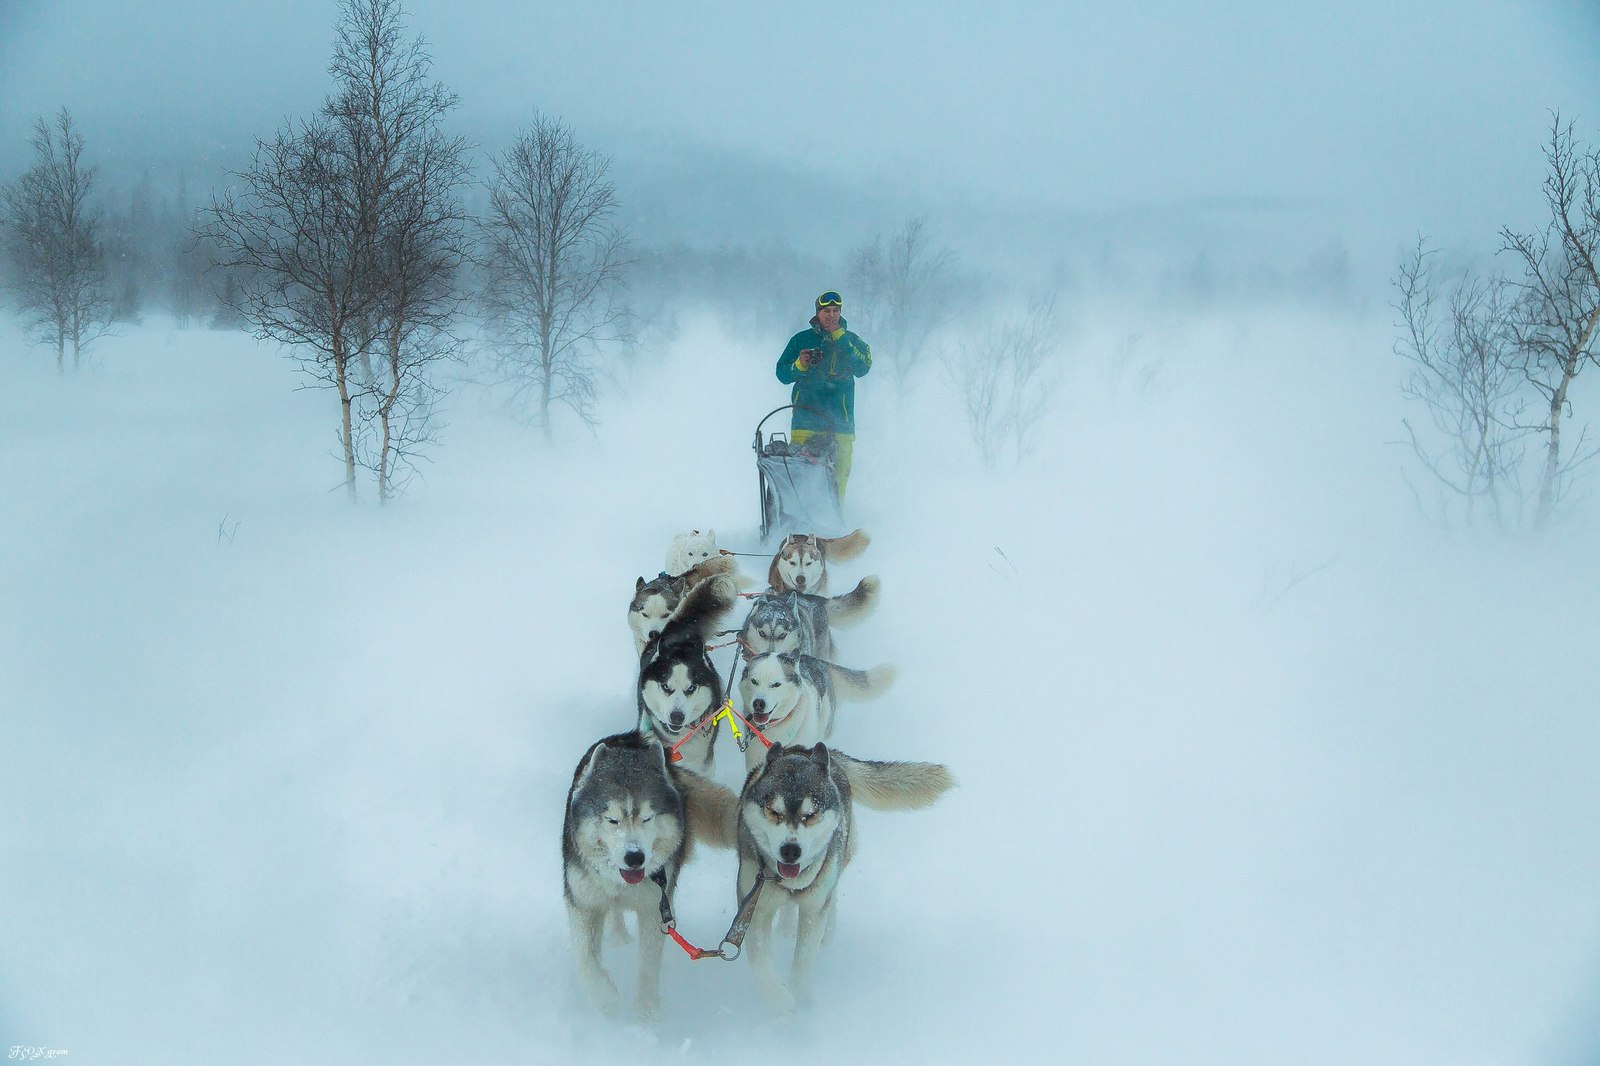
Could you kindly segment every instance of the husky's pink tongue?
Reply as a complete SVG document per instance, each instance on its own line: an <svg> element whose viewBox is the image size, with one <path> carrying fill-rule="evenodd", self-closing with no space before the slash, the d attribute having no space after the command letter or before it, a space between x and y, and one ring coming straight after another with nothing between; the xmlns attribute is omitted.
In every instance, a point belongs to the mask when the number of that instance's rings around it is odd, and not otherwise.
<svg viewBox="0 0 1600 1066"><path fill-rule="evenodd" d="M640 883L644 878L645 874L643 869L632 869L624 868L619 871L623 879L627 884L632 885Z"/></svg>
<svg viewBox="0 0 1600 1066"><path fill-rule="evenodd" d="M790 879L797 877L801 871L800 865L780 862L778 865L778 871L781 878Z"/></svg>

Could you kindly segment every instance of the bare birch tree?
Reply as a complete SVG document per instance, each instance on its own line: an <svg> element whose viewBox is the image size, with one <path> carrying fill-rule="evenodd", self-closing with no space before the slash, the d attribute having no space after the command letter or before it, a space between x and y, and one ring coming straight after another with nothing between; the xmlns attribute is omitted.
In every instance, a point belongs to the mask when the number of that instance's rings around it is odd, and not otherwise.
<svg viewBox="0 0 1600 1066"><path fill-rule="evenodd" d="M1433 252L1420 240L1415 251L1402 265L1396 283L1401 333L1394 350L1413 367L1402 389L1404 396L1421 405L1432 428L1421 434L1408 418L1404 422L1412 452L1444 496L1441 512L1447 519L1458 501L1469 525L1483 508L1501 528L1521 517L1521 471L1526 430L1518 428L1524 406L1517 340L1512 326L1515 296L1505 278L1463 274L1449 287L1443 311L1438 309L1442 286L1433 269Z"/></svg>
<svg viewBox="0 0 1600 1066"><path fill-rule="evenodd" d="M432 411L440 390L432 375L433 364L455 355L461 346L450 328L463 300L455 282L467 254L466 217L457 192L467 179L465 139L445 133L441 122L457 105L457 96L429 78L431 60L421 39L404 38L404 14L398 0L347 0L330 69L337 88L324 111L344 132L364 174L361 198L369 244L364 250L369 301L366 335L373 352L363 358L366 415L372 424L372 440L358 451L376 476L380 503L391 499L423 445L433 441Z"/></svg>
<svg viewBox="0 0 1600 1066"><path fill-rule="evenodd" d="M1543 231L1534 235L1502 230L1503 251L1510 252L1521 267L1521 277L1510 281L1520 298L1513 329L1526 381L1542 396L1541 417L1529 425L1545 437L1545 453L1539 487L1535 526L1547 526L1575 468L1595 454L1582 428L1570 448L1563 439L1564 421L1571 413L1571 388L1580 371L1596 361L1596 337L1600 327L1600 172L1600 150L1576 143L1571 123L1563 124L1556 114L1545 150L1548 170L1543 189L1550 216Z"/></svg>
<svg viewBox="0 0 1600 1066"><path fill-rule="evenodd" d="M339 131L321 116L278 132L271 141L258 141L250 168L234 175L243 185L237 192L232 185L212 198L202 234L218 248L219 266L239 278L237 309L259 339L279 341L312 380L336 391L340 405L339 435L348 497L356 497L352 364L362 350L371 297L364 275L367 236L356 200L359 178Z"/></svg>
<svg viewBox="0 0 1600 1066"><path fill-rule="evenodd" d="M456 98L427 80L428 58L420 43L403 41L403 12L396 0L345 0L330 70L336 87L316 117L259 144L251 169L236 175L244 189L214 195L202 235L218 249L219 266L236 278L237 307L258 337L285 343L312 379L337 391L341 410L339 435L348 496L355 499L357 462L377 472L380 499L387 500L396 487L395 474L430 437L429 418L435 393L426 372L429 363L455 349L446 327L456 305L454 274L465 252L464 219L454 193L465 177L462 141L444 135L438 124ZM378 435L376 446L357 439L363 400Z"/></svg>
<svg viewBox="0 0 1600 1066"><path fill-rule="evenodd" d="M612 220L618 205L608 158L577 143L570 128L558 118L539 114L504 154L494 159L489 214L482 231L485 284L480 300L500 380L513 386L514 400L552 440L552 406L563 403L591 427L597 424L595 406L600 374L598 360L608 344L628 340L628 314L620 296L629 238Z"/></svg>
<svg viewBox="0 0 1600 1066"><path fill-rule="evenodd" d="M0 188L0 221L11 270L11 286L28 332L42 343L54 343L58 368L64 371L66 350L70 342L75 370L80 365L83 349L109 329L112 317L99 219L88 204L96 172L82 160L85 141L65 107L49 122L36 118L30 143L34 151L34 164L13 184Z"/></svg>
<svg viewBox="0 0 1600 1066"><path fill-rule="evenodd" d="M915 217L889 236L879 236L854 250L847 273L848 290L845 294L852 310L853 328L872 341L875 356L888 367L898 396L911 387L913 371L919 368L930 338L954 317L958 290L961 283L959 261L954 252L935 243L925 217Z"/></svg>
<svg viewBox="0 0 1600 1066"><path fill-rule="evenodd" d="M1038 428L1060 383L1055 363L1060 342L1054 294L1032 299L1027 307L996 325L944 349L943 358L949 380L963 404L971 436L985 465L994 466L1007 457L1018 463L1030 454Z"/></svg>

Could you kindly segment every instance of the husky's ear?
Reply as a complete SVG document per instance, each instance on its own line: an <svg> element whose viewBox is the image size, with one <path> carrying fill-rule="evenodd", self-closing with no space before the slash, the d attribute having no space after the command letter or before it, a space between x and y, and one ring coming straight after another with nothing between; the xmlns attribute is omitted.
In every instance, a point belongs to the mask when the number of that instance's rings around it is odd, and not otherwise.
<svg viewBox="0 0 1600 1066"><path fill-rule="evenodd" d="M659 737L652 733L646 741L645 748L648 757L653 769L658 769L664 775L668 775L668 760L666 750Z"/></svg>
<svg viewBox="0 0 1600 1066"><path fill-rule="evenodd" d="M780 742L774 742L768 750L767 754L766 763L769 766L777 761L785 752L785 745Z"/></svg>
<svg viewBox="0 0 1600 1066"><path fill-rule="evenodd" d="M637 578L635 591L636 595L645 588L646 582L641 575Z"/></svg>
<svg viewBox="0 0 1600 1066"><path fill-rule="evenodd" d="M641 651L640 664L641 671L655 660L659 653L663 634L657 633L647 639Z"/></svg>
<svg viewBox="0 0 1600 1066"><path fill-rule="evenodd" d="M817 742L810 750L808 754L812 761L818 763L826 774L830 769L830 756L828 748L821 742Z"/></svg>
<svg viewBox="0 0 1600 1066"><path fill-rule="evenodd" d="M602 757L608 750L603 741L596 744L588 753L577 769L571 792L575 796L583 790Z"/></svg>

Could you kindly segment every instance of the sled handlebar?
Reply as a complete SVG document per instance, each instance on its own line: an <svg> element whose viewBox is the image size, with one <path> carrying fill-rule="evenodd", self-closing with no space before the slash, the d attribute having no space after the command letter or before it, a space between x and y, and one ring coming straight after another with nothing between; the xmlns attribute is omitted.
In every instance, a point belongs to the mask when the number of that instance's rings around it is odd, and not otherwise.
<svg viewBox="0 0 1600 1066"><path fill-rule="evenodd" d="M772 416L788 410L800 410L809 412L818 416L826 421L827 417L823 412L813 407L806 405L786 404L771 411L758 422L755 433L755 448L759 452L762 446L762 433L764 425Z"/></svg>

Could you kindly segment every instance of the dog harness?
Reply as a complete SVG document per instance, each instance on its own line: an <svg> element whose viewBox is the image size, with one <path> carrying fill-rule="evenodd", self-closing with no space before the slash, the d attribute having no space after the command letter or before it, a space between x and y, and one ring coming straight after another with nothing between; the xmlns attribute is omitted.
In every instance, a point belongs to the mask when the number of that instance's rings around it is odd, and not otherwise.
<svg viewBox="0 0 1600 1066"><path fill-rule="evenodd" d="M703 949L693 945L677 931L667 888L665 870L661 869L650 875L661 890L660 909L662 933L669 936L682 947L694 962L710 957L732 962L741 956L742 945L753 917L758 898L764 883L778 880L768 874L763 860L758 868L756 880L749 892L741 899L738 911L727 933L716 950Z"/></svg>

